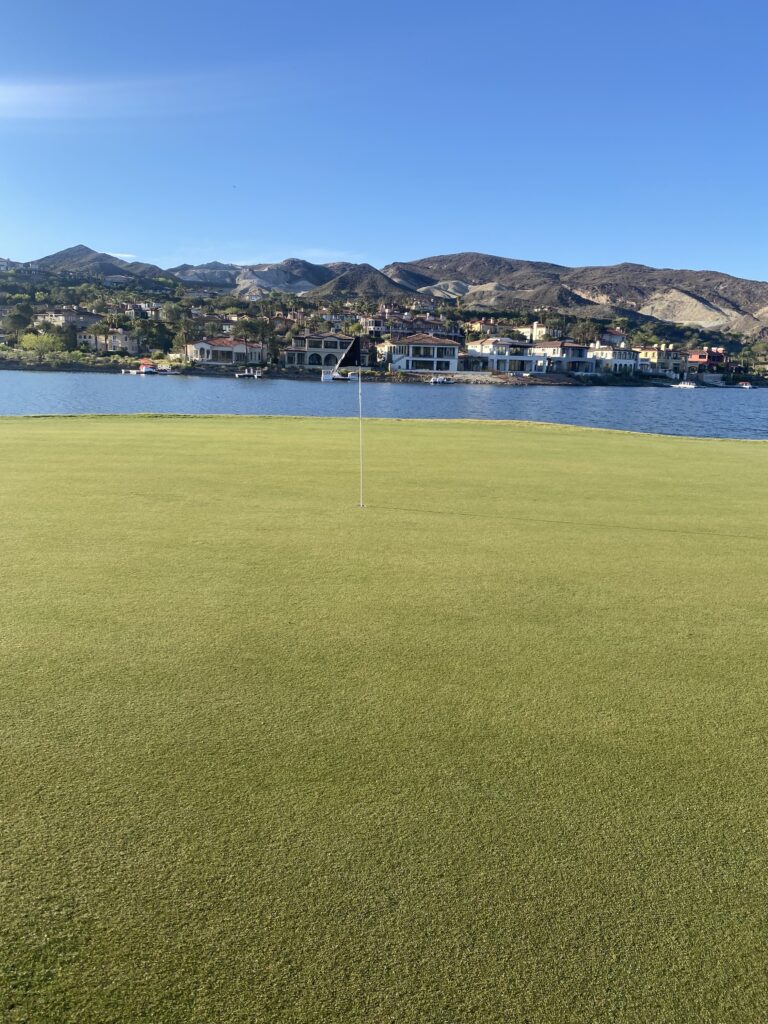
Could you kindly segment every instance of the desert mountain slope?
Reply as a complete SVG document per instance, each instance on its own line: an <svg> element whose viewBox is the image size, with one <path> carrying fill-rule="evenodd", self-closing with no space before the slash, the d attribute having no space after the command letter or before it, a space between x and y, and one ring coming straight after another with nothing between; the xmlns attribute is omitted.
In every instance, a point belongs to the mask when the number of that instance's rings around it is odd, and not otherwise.
<svg viewBox="0 0 768 1024"><path fill-rule="evenodd" d="M66 272L90 278L130 274L138 279L175 278L191 286L208 287L256 300L274 291L301 294L320 300L378 299L401 302L422 295L481 311L553 311L572 316L607 318L626 315L754 335L768 333L768 282L744 279L713 271L674 270L629 263L606 266L569 267L553 263L521 260L474 252L464 252L391 263L379 270L368 264L335 263L315 264L299 258L244 266L214 261L197 266L185 264L164 271L152 264L132 262L79 245L35 261L36 266L51 273Z"/></svg>
<svg viewBox="0 0 768 1024"><path fill-rule="evenodd" d="M369 264L360 264L354 266L329 282L313 290L310 294L313 298L379 298L402 299L415 294L414 290L397 282Z"/></svg>
<svg viewBox="0 0 768 1024"><path fill-rule="evenodd" d="M34 261L43 270L54 272L80 273L85 276L100 277L116 275L129 275L141 278L170 277L170 273L154 265L140 262L129 262L110 254L98 252L84 245L77 245Z"/></svg>
<svg viewBox="0 0 768 1024"><path fill-rule="evenodd" d="M464 307L483 309L524 308L543 308L584 316L604 316L634 314L690 325L752 333L768 329L768 283L738 278L718 272L663 269L628 263L613 266L571 268L549 263L515 260L475 253L460 253L389 265L382 270L404 284L412 282L420 292L443 298L460 297Z"/></svg>

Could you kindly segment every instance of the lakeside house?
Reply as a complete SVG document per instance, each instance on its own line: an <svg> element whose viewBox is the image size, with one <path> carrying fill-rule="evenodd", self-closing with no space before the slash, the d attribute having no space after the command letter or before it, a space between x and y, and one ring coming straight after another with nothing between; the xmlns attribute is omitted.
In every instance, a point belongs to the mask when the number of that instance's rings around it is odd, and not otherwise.
<svg viewBox="0 0 768 1024"><path fill-rule="evenodd" d="M98 352L117 353L124 352L130 355L137 355L139 351L139 340L132 332L122 328L115 328L106 333L96 334L89 330L82 330L77 332L77 341L79 345L84 345L93 351Z"/></svg>
<svg viewBox="0 0 768 1024"><path fill-rule="evenodd" d="M305 367L324 368L334 367L353 340L351 336L335 334L337 333L313 333L297 336L289 347L282 350L282 362L285 367ZM362 349L362 362L364 366L370 366L370 351L363 338Z"/></svg>
<svg viewBox="0 0 768 1024"><path fill-rule="evenodd" d="M421 333L401 339L397 339L379 344L377 348L381 360L389 364L392 372L442 373L458 371L458 362L459 342L438 338L433 335Z"/></svg>
<svg viewBox="0 0 768 1024"><path fill-rule="evenodd" d="M261 343L248 341L231 337L215 337L189 343L185 346L186 357L191 361L199 363L219 365L223 364L250 363L260 364L266 362L267 348Z"/></svg>
<svg viewBox="0 0 768 1024"><path fill-rule="evenodd" d="M491 337L469 342L466 355L461 358L465 369L473 372L486 371L497 373L545 373L547 368L546 356L532 351L531 343L527 341L503 337Z"/></svg>
<svg viewBox="0 0 768 1024"><path fill-rule="evenodd" d="M638 351L629 347L626 341L616 343L609 341L592 342L588 350L588 358L594 362L596 373L611 374L632 374L638 371Z"/></svg>
<svg viewBox="0 0 768 1024"><path fill-rule="evenodd" d="M727 361L726 355L726 351L724 347L706 347L704 348L697 348L689 350L687 354L688 365L691 369L707 371L718 370L722 370Z"/></svg>
<svg viewBox="0 0 768 1024"><path fill-rule="evenodd" d="M558 339L545 340L532 344L531 352L542 357L545 361L545 372L562 373L587 374L597 372L596 364L589 359L589 346L585 343L578 342L571 338Z"/></svg>
<svg viewBox="0 0 768 1024"><path fill-rule="evenodd" d="M668 342L640 348L637 352L639 372L646 374L655 375L676 379L685 374L688 367L687 353L674 347Z"/></svg>

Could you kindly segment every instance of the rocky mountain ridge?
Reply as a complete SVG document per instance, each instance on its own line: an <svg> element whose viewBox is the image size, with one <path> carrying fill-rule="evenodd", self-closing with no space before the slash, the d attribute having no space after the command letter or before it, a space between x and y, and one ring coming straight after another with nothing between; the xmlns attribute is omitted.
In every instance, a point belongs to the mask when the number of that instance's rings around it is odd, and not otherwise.
<svg viewBox="0 0 768 1024"><path fill-rule="evenodd" d="M185 264L165 270L151 264L126 260L79 245L25 265L52 273L65 272L91 278L121 276L181 282L189 287L218 289L245 298L259 299L274 291L305 295L318 300L374 299L407 302L409 297L428 296L482 312L546 309L572 316L600 318L630 316L750 335L768 334L768 283L738 278L718 272L665 269L630 263L607 266L569 267L551 263L520 260L472 252L437 256L390 264L380 269L367 264L336 263L316 264L298 258L244 266L216 261L198 265Z"/></svg>

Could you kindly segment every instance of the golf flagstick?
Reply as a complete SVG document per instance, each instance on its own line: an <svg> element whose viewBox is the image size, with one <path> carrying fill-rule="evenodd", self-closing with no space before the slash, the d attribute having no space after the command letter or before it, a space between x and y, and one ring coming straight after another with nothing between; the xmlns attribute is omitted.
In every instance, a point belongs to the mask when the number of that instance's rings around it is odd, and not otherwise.
<svg viewBox="0 0 768 1024"><path fill-rule="evenodd" d="M363 427L362 383L362 367L358 367L358 402L359 424L359 465L360 479L359 506L361 509L365 507L364 500L364 468Z"/></svg>
<svg viewBox="0 0 768 1024"><path fill-rule="evenodd" d="M362 349L359 336L355 336L349 344L337 362L334 373L338 373L343 366L350 372L354 370L357 374L358 392L359 444L359 508L364 508L364 469L362 385Z"/></svg>

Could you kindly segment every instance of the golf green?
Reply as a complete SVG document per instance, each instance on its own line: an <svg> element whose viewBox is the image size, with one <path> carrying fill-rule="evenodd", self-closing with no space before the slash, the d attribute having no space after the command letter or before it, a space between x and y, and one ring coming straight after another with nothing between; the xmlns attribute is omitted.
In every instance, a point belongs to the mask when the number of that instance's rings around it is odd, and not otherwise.
<svg viewBox="0 0 768 1024"><path fill-rule="evenodd" d="M366 505L358 509L357 423L353 420L107 417L0 420L0 504L4 534L0 564L1 1020L10 1024L178 1024L560 1022L753 1022L768 1015L768 674L766 670L768 443L658 437L519 423L370 421L366 426Z"/></svg>

